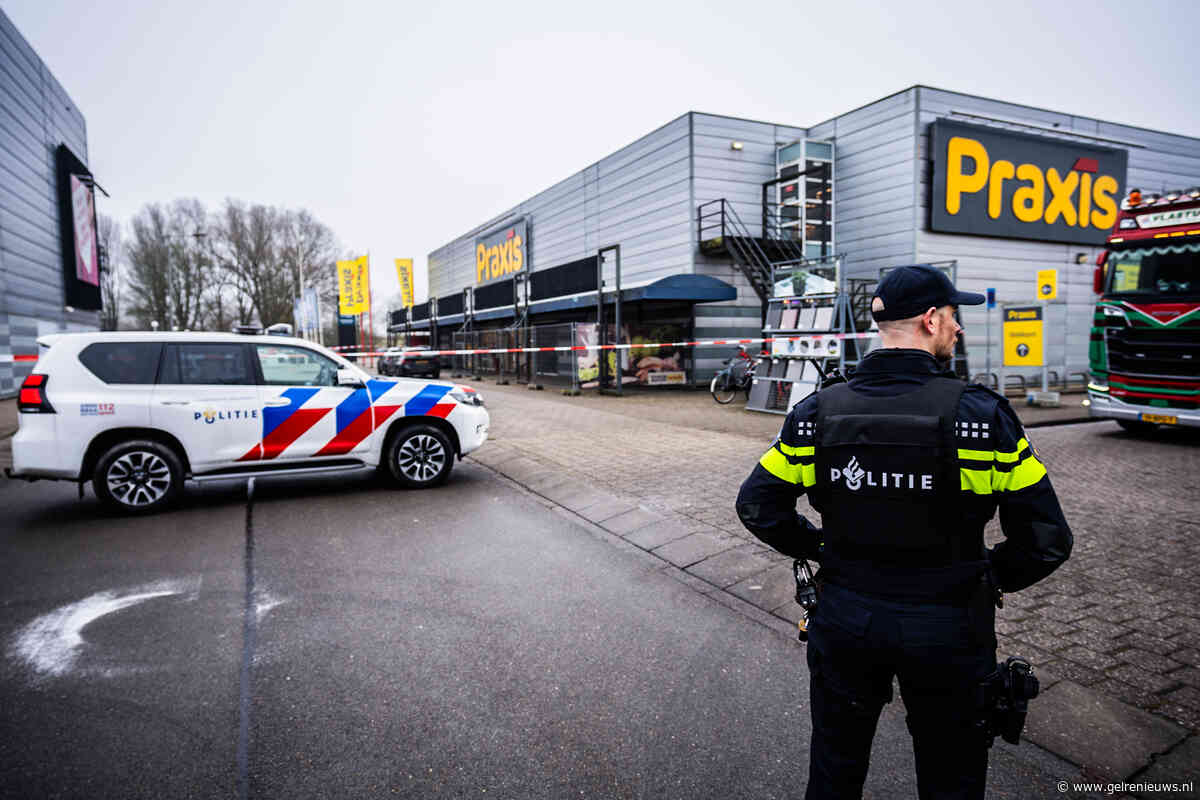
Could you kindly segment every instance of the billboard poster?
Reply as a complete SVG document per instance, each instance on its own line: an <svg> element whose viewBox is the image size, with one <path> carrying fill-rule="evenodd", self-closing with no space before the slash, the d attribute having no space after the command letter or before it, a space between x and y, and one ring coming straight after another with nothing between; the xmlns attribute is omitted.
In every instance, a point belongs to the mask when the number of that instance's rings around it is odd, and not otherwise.
<svg viewBox="0 0 1200 800"><path fill-rule="evenodd" d="M369 310L370 297L368 256L364 256L357 259L337 262L339 294L339 313L346 315L362 314Z"/></svg>
<svg viewBox="0 0 1200 800"><path fill-rule="evenodd" d="M76 175L72 174L70 180L76 259L76 279L94 286L99 286L99 263L95 223L94 198L91 187Z"/></svg>
<svg viewBox="0 0 1200 800"><path fill-rule="evenodd" d="M930 141L933 171L930 201L930 228L934 231L1093 245L1103 244L1115 224L1127 172L1128 151L1076 141L1046 137L997 128L940 119L931 124Z"/></svg>
<svg viewBox="0 0 1200 800"><path fill-rule="evenodd" d="M403 307L410 308L414 305L413 276L412 259L406 258L402 259L398 258L395 261L399 282Z"/></svg>
<svg viewBox="0 0 1200 800"><path fill-rule="evenodd" d="M622 325L622 341L631 345L625 357L621 359L621 385L667 386L687 384L687 368L684 349L658 346L654 343L683 341L689 338L686 324L665 323L657 324L638 324ZM587 349L577 356L578 379L582 389L593 388L599 386L600 358L607 359L608 372L613 375L617 370L618 350ZM593 347L599 343L599 327L596 323L585 324L581 323L576 326L576 346ZM614 327L609 325L609 342L614 341Z"/></svg>
<svg viewBox="0 0 1200 800"><path fill-rule="evenodd" d="M523 218L515 222L476 238L475 242L476 264L476 286L481 286L509 278L514 274L525 270L528 260L527 246L528 242L528 220Z"/></svg>

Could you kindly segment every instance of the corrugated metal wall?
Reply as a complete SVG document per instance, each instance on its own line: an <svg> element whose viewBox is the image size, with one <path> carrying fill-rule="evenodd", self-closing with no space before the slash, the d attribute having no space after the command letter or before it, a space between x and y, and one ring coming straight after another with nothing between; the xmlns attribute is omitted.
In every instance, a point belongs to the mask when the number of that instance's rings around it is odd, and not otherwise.
<svg viewBox="0 0 1200 800"><path fill-rule="evenodd" d="M876 277L881 268L912 261L915 250L913 223L916 198L913 156L916 145L916 106L915 89L909 89L810 128L808 135L811 139L833 139L835 156L834 217L835 227L834 239L837 252L845 255L847 275Z"/></svg>
<svg viewBox="0 0 1200 800"><path fill-rule="evenodd" d="M696 112L692 114L694 182L694 200L691 211L694 241L697 235L696 220L698 207L713 200L726 199L753 235L761 235L762 183L776 177L776 149L806 136L805 129ZM744 274L728 259L705 256L693 245L695 272L715 277L738 288L738 299L730 302L697 304L695 308L695 337L701 339L753 338L762 335L761 302ZM734 346L698 349L695 354L695 380L707 381L734 352ZM733 150L731 144L736 141L742 144L742 150Z"/></svg>
<svg viewBox="0 0 1200 800"><path fill-rule="evenodd" d="M59 143L65 143L82 161L87 162L86 125L82 113L4 13L0 10L0 396L13 394L14 384L27 374L31 365L11 362L12 354L36 354L36 336L62 330L90 330L98 328L99 314L92 312L65 312L63 305L63 284L54 154Z"/></svg>
<svg viewBox="0 0 1200 800"><path fill-rule="evenodd" d="M918 182L918 201L911 224L916 234L916 261L958 260L958 282L965 290L981 292L995 286L999 303L1034 302L1036 271L1054 268L1059 271L1058 307L1052 307L1046 327L1046 359L1049 370L1083 373L1087 370L1087 345L1096 295L1091 292L1095 258L1102 248L1082 245L943 234L929 231L929 124L941 117L1039 135L1126 149L1129 154L1127 186L1153 190L1186 188L1200 184L1200 140L925 87L915 87L919 114L915 172ZM963 309L971 374L984 372L987 353L987 323L983 306ZM992 317L991 354L992 371L997 372L1002 362L999 311ZM1006 373L1038 377L1041 370L1010 368ZM984 116L1023 125L979 119ZM1075 263L1082 253L1086 263ZM1113 141L1098 142L1091 136Z"/></svg>
<svg viewBox="0 0 1200 800"><path fill-rule="evenodd" d="M475 284L474 238L522 215L529 219L528 268L534 272L595 255L599 247L620 243L623 286L651 282L667 275L691 272L692 250L688 115L684 115L477 227L452 242L428 254L430 295L452 294Z"/></svg>

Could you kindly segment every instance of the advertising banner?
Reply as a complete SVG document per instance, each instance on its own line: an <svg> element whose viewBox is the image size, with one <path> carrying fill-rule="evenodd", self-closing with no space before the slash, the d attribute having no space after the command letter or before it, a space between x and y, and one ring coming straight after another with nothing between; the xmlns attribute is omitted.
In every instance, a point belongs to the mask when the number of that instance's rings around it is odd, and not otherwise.
<svg viewBox="0 0 1200 800"><path fill-rule="evenodd" d="M64 143L55 149L55 195L59 226L58 233L64 305L80 310L100 310L103 305L99 276L100 267L93 192L95 185L90 171L70 150Z"/></svg>
<svg viewBox="0 0 1200 800"><path fill-rule="evenodd" d="M310 287L303 290L302 297L302 302L303 312L305 316L305 325L304 330L313 333L318 333L320 329L320 322L319 303L317 291L315 287Z"/></svg>
<svg viewBox="0 0 1200 800"><path fill-rule="evenodd" d="M577 355L578 378L582 388L593 388L599 385L600 358L606 358L609 375L615 375L620 362L621 380L623 385L637 384L649 386L666 386L687 384L684 350L656 343L685 340L688 336L688 325L680 323L640 324L622 325L622 341L632 345L625 355L619 358L617 350L603 352L592 348ZM593 347L599 343L599 326L594 323L576 325L576 345ZM615 342L615 327L609 324L609 342Z"/></svg>
<svg viewBox="0 0 1200 800"><path fill-rule="evenodd" d="M1121 194L1126 178L1128 151L941 119L931 124L930 143L934 169L930 205L930 230L952 233L1097 245L1103 244L1116 221Z"/></svg>
<svg viewBox="0 0 1200 800"><path fill-rule="evenodd" d="M515 273L523 271L527 263L527 220L523 218L516 222L475 239L476 264L476 286L484 285L511 277Z"/></svg>
<svg viewBox="0 0 1200 800"><path fill-rule="evenodd" d="M318 332L320 326L317 293L315 287L304 288L300 297L294 299L294 311L296 331L303 334Z"/></svg>
<svg viewBox="0 0 1200 800"><path fill-rule="evenodd" d="M402 305L406 308L411 308L414 303L413 278L412 259L407 258L403 259L397 258L395 262L397 270L402 300Z"/></svg>
<svg viewBox="0 0 1200 800"><path fill-rule="evenodd" d="M346 315L362 314L369 310L370 297L368 257L364 256L357 259L337 262L339 294L339 313Z"/></svg>
<svg viewBox="0 0 1200 800"><path fill-rule="evenodd" d="M1043 308L1039 305L1025 307L1005 307L1003 317L1003 366L1044 366L1044 331Z"/></svg>
<svg viewBox="0 0 1200 800"><path fill-rule="evenodd" d="M99 286L99 264L95 224L94 199L92 188L72 173L70 179L76 258L76 279L94 286Z"/></svg>

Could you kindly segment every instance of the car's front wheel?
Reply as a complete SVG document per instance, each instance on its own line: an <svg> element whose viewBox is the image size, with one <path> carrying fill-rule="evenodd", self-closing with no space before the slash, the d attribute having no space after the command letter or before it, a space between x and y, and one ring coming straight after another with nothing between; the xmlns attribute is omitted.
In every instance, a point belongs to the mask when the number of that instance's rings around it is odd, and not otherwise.
<svg viewBox="0 0 1200 800"><path fill-rule="evenodd" d="M130 440L113 446L100 457L92 476L94 490L98 498L110 507L124 513L145 514L157 512L176 501L181 493L183 484L183 468L180 459L172 449L158 442L147 440Z"/></svg>
<svg viewBox="0 0 1200 800"><path fill-rule="evenodd" d="M414 425L403 429L391 439L386 455L389 472L400 485L410 488L430 488L444 483L448 478L453 466L454 450L448 437L439 429L430 425Z"/></svg>

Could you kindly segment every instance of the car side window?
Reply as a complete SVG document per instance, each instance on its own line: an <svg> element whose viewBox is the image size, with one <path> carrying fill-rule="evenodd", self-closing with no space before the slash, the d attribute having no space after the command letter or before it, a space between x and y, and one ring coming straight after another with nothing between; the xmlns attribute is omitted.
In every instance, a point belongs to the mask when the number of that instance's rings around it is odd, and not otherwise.
<svg viewBox="0 0 1200 800"><path fill-rule="evenodd" d="M318 386L331 387L337 385L337 373L339 365L331 359L306 348L282 345L264 344L256 344L256 348L264 385L297 386Z"/></svg>
<svg viewBox="0 0 1200 800"><path fill-rule="evenodd" d="M108 384L154 384L162 342L142 342L118 341L96 343L89 345L81 351L78 357L81 363L93 374Z"/></svg>
<svg viewBox="0 0 1200 800"><path fill-rule="evenodd" d="M245 346L241 344L211 343L180 343L167 345L158 380L158 384L193 385L252 385L256 383Z"/></svg>

